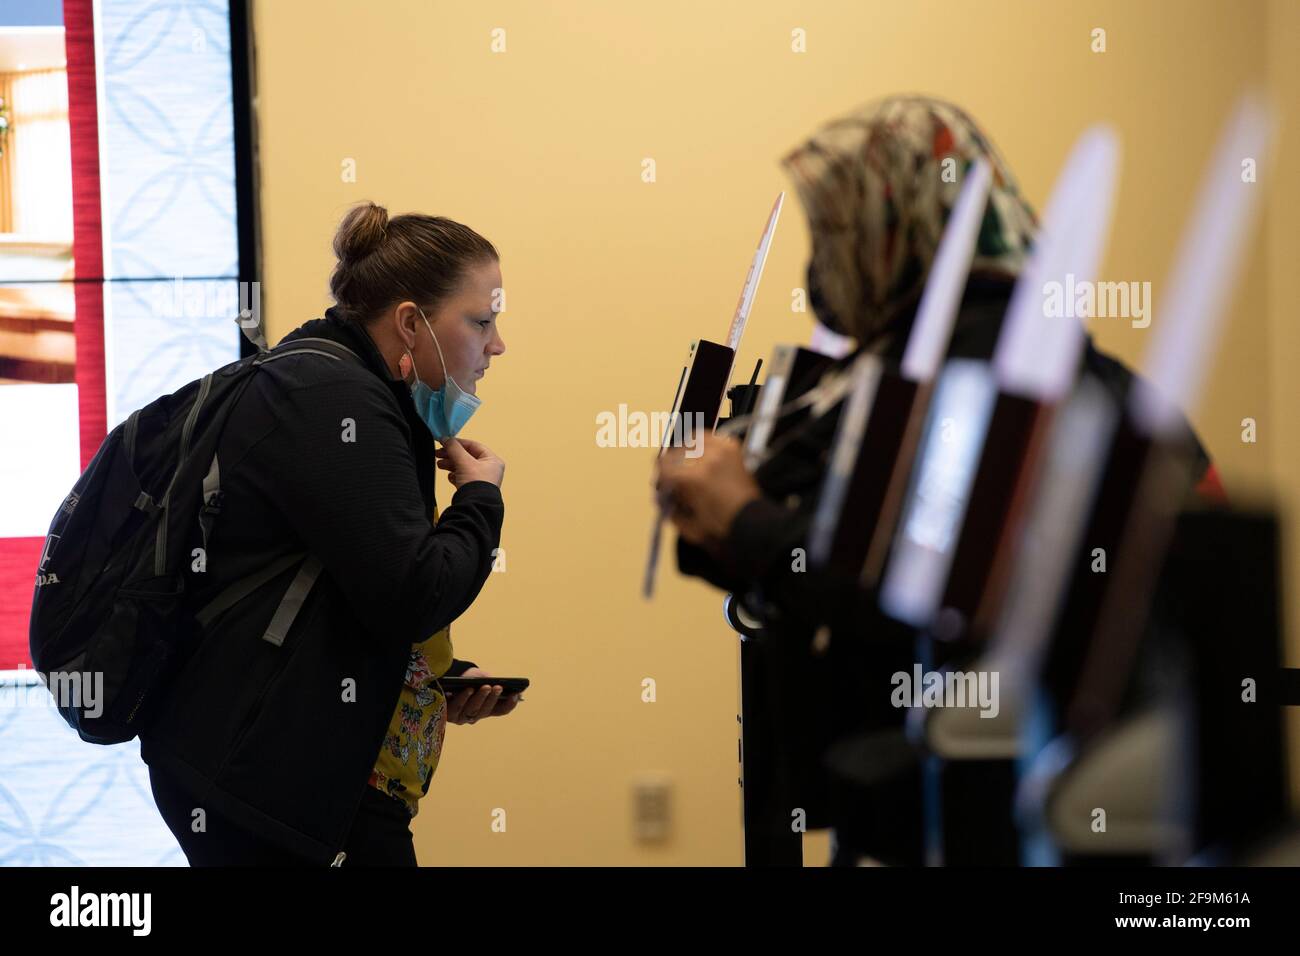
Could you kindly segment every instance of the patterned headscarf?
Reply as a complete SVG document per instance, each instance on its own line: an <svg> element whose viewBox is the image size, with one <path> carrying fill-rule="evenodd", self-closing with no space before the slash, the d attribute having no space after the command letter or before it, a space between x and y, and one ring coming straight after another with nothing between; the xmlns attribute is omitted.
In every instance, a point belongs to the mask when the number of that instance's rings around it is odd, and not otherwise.
<svg viewBox="0 0 1300 956"><path fill-rule="evenodd" d="M911 316L930 271L945 224L958 197L967 168L980 156L988 161L994 178L972 265L972 273L1014 278L1025 263L1038 223L998 151L963 110L941 100L917 96L901 96L875 101L825 126L781 161L797 187L812 233L812 257L809 264L809 295L820 323L869 347L898 320Z"/></svg>

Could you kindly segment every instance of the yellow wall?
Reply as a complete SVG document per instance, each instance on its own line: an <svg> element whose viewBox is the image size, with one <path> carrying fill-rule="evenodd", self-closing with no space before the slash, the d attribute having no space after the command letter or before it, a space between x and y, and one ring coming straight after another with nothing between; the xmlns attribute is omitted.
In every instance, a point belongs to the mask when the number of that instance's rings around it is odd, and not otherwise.
<svg viewBox="0 0 1300 956"><path fill-rule="evenodd" d="M1270 81L1294 103L1300 84L1284 38L1297 36L1297 8L1286 0L882 2L559 2L431 3L426 0L258 0L256 7L266 308L273 340L326 307L331 231L350 202L372 198L391 209L448 215L476 228L499 246L508 304L500 324L508 349L479 389L485 402L468 431L507 459L506 573L491 577L478 603L452 628L458 652L497 673L530 675L536 685L515 717L450 729L445 757L414 831L425 864L735 864L741 860L735 741L736 647L711 589L678 579L668 550L658 600L645 605L636 593L649 525L649 449L598 449L594 435L598 411L664 409L691 338L723 336L765 214L784 181L776 160L821 122L872 97L905 90L939 94L967 106L1003 149L1031 199L1040 206L1074 138L1093 121L1112 121L1124 141L1122 186L1104 279L1153 281L1158 320L1164 276L1205 159L1231 101L1246 84ZM1286 414L1296 406L1294 296L1285 291L1296 262L1295 216L1266 222L1206 396L1192 416L1232 488L1300 478L1300 435ZM808 233L791 192L737 367L745 373L779 341L807 340L812 319L790 311L791 290L802 283ZM631 786L642 775L666 776L673 784L674 835L664 846L641 847L631 835ZM1102 346L1139 366L1149 332L1104 319L1093 328ZM1296 212L1296 177L1273 176L1269 188ZM1261 442L1241 444L1239 421L1248 414L1260 420ZM1092 28L1107 29L1107 53L1089 51ZM806 29L807 53L791 53L791 30ZM1283 159L1293 166L1300 144L1291 125ZM506 53L492 54L490 30L505 28ZM641 182L642 158L657 161L657 183ZM641 702L641 681L657 681L657 703ZM491 832L493 808L506 809L507 832ZM342 163L356 160L356 183L342 182ZM822 859L826 840L811 837L809 858Z"/></svg>

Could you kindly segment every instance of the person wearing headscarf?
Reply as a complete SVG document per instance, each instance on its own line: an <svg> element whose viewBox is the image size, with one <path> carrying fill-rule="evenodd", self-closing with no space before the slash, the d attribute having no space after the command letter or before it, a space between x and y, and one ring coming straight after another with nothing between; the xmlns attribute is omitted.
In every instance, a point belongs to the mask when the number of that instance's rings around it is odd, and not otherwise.
<svg viewBox="0 0 1300 956"><path fill-rule="evenodd" d="M807 269L807 289L817 322L856 345L821 378L842 374L864 351L897 368L942 236L969 169L981 158L991 166L992 182L966 285L954 324L948 357L991 359L1016 280L1030 259L1038 220L997 148L965 111L941 99L919 96L893 96L867 104L827 124L782 159L808 219L812 247ZM806 809L809 827L827 826L830 800L820 757L833 741L854 732L901 725L903 712L889 705L888 693L862 692L868 681L910 669L915 656L912 633L878 614L875 595L827 570L806 573L796 556L804 554L839 417L838 406L806 423L751 475L737 440L710 434L697 458L686 459L679 448L660 456L654 488L678 531L678 570L733 593L751 615L763 621L780 688L807 688L784 712L780 728L789 805ZM890 862L920 862L919 776L907 776L881 799L872 832L857 835L875 856ZM1132 374L1096 349L1089 337L1080 364L1122 397ZM1209 465L1201 452L1201 473Z"/></svg>

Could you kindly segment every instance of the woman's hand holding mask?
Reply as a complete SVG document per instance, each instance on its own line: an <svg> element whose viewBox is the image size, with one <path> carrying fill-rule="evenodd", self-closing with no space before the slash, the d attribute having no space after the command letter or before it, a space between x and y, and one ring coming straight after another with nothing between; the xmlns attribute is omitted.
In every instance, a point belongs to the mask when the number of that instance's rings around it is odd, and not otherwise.
<svg viewBox="0 0 1300 956"><path fill-rule="evenodd" d="M451 484L457 488L471 481L484 480L500 486L503 480L505 463L483 444L469 439L449 438L441 440L441 446L436 450L437 468L448 471Z"/></svg>

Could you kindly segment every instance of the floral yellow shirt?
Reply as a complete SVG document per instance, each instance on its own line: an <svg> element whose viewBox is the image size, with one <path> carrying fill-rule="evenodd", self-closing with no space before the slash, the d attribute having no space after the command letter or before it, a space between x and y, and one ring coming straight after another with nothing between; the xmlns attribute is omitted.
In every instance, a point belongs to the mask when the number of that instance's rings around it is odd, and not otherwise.
<svg viewBox="0 0 1300 956"><path fill-rule="evenodd" d="M427 791L441 754L445 732L447 711L445 698L436 681L445 674L452 664L453 652L449 625L422 642L412 645L405 678L397 706L369 781L371 785L402 801L413 817L418 811L418 801Z"/></svg>

